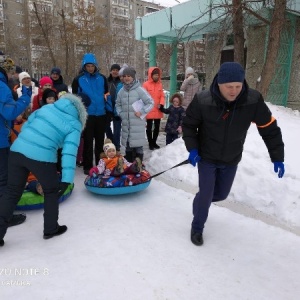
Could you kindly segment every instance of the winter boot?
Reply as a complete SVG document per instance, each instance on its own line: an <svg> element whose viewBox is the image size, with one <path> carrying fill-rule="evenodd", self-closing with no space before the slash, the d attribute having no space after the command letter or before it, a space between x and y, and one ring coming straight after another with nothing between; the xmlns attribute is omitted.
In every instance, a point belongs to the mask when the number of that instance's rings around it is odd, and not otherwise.
<svg viewBox="0 0 300 300"><path fill-rule="evenodd" d="M2 240L4 239L0 240L0 246L4 246L4 240Z"/></svg>
<svg viewBox="0 0 300 300"><path fill-rule="evenodd" d="M146 130L146 133L149 145L149 150L154 150L153 140L152 135L152 131L150 130Z"/></svg>
<svg viewBox="0 0 300 300"><path fill-rule="evenodd" d="M113 175L119 176L120 174L124 173L124 162L122 158L119 158L118 161L117 165L114 170L113 173Z"/></svg>
<svg viewBox="0 0 300 300"><path fill-rule="evenodd" d="M61 225L63 226L58 225L58 227L55 233L49 234L44 234L43 237L45 239L49 239L55 236L61 235L62 234L66 232L67 230L67 226L65 225Z"/></svg>
<svg viewBox="0 0 300 300"><path fill-rule="evenodd" d="M143 170L142 166L142 162L140 158L138 156L137 158L136 156L135 161L132 166L132 172L135 173L139 173Z"/></svg>
<svg viewBox="0 0 300 300"><path fill-rule="evenodd" d="M141 162L141 168L140 172L145 169L144 165L143 164L143 158L144 154L140 153L137 153L136 155L136 159L139 159Z"/></svg>
<svg viewBox="0 0 300 300"><path fill-rule="evenodd" d="M140 162L143 162L143 156L145 156L141 153L136 153L136 158L138 158L142 161Z"/></svg>
<svg viewBox="0 0 300 300"><path fill-rule="evenodd" d="M193 244L197 246L201 246L203 243L203 238L202 233L196 232L195 233L192 229L191 232L191 240Z"/></svg>
<svg viewBox="0 0 300 300"><path fill-rule="evenodd" d="M156 142L159 134L159 130L154 130L153 135L152 146L153 144L154 149L159 149L160 147Z"/></svg>

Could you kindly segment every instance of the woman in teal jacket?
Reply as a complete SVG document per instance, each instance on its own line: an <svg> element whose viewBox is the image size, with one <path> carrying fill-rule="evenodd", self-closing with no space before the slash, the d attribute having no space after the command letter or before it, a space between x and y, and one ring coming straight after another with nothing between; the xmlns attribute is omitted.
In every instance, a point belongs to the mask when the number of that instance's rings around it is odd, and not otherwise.
<svg viewBox="0 0 300 300"><path fill-rule="evenodd" d="M61 234L67 230L67 226L58 224L58 200L70 183L74 181L76 162L76 155L79 144L80 135L85 125L87 114L81 99L74 95L70 94L66 94L53 104L46 105L30 115L29 119L23 126L21 132L11 148L9 159L9 168L7 190L0 203L0 245L4 243L3 238L7 229L7 225L18 202L23 192L27 177L30 171L34 174L42 185L44 193L44 239L48 239ZM62 148L62 182L58 183L56 166L57 158L57 149Z"/></svg>

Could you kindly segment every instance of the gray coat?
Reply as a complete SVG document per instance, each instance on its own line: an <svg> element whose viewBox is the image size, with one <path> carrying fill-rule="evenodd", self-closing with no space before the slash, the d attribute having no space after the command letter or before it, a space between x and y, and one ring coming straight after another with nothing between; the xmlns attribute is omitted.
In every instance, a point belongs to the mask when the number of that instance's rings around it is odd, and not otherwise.
<svg viewBox="0 0 300 300"><path fill-rule="evenodd" d="M131 148L143 146L146 144L145 131L145 120L135 116L135 112L132 105L135 102L141 99L144 105L141 111L142 114L149 113L152 109L154 105L154 101L153 100L146 90L141 87L139 82L135 82L128 92L124 87L118 92L116 102L116 110L117 114L121 117L122 121L122 136L121 141L122 145L126 147L128 141Z"/></svg>

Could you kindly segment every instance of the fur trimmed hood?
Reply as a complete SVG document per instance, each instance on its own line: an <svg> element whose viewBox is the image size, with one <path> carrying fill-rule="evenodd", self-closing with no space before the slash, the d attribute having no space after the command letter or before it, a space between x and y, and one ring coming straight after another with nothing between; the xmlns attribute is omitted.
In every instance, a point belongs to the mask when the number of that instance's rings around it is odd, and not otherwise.
<svg viewBox="0 0 300 300"><path fill-rule="evenodd" d="M70 93L66 93L54 103L55 106L62 111L63 111L67 114L69 114L79 119L79 120L82 125L82 131L84 128L86 123L87 117L87 112L85 107L83 103L80 98Z"/></svg>

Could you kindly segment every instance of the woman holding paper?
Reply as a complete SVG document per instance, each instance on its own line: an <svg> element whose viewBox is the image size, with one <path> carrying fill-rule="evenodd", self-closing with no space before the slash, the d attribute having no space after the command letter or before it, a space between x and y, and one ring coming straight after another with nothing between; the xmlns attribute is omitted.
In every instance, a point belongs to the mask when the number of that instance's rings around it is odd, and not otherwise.
<svg viewBox="0 0 300 300"><path fill-rule="evenodd" d="M136 71L130 67L124 68L123 75L124 84L123 86L117 95L116 106L116 111L122 120L122 130L121 143L126 149L125 158L131 162L138 156L143 161L143 147L146 142L145 133L145 117L152 109L154 104L153 100L146 90L142 88L139 82L135 78Z"/></svg>

